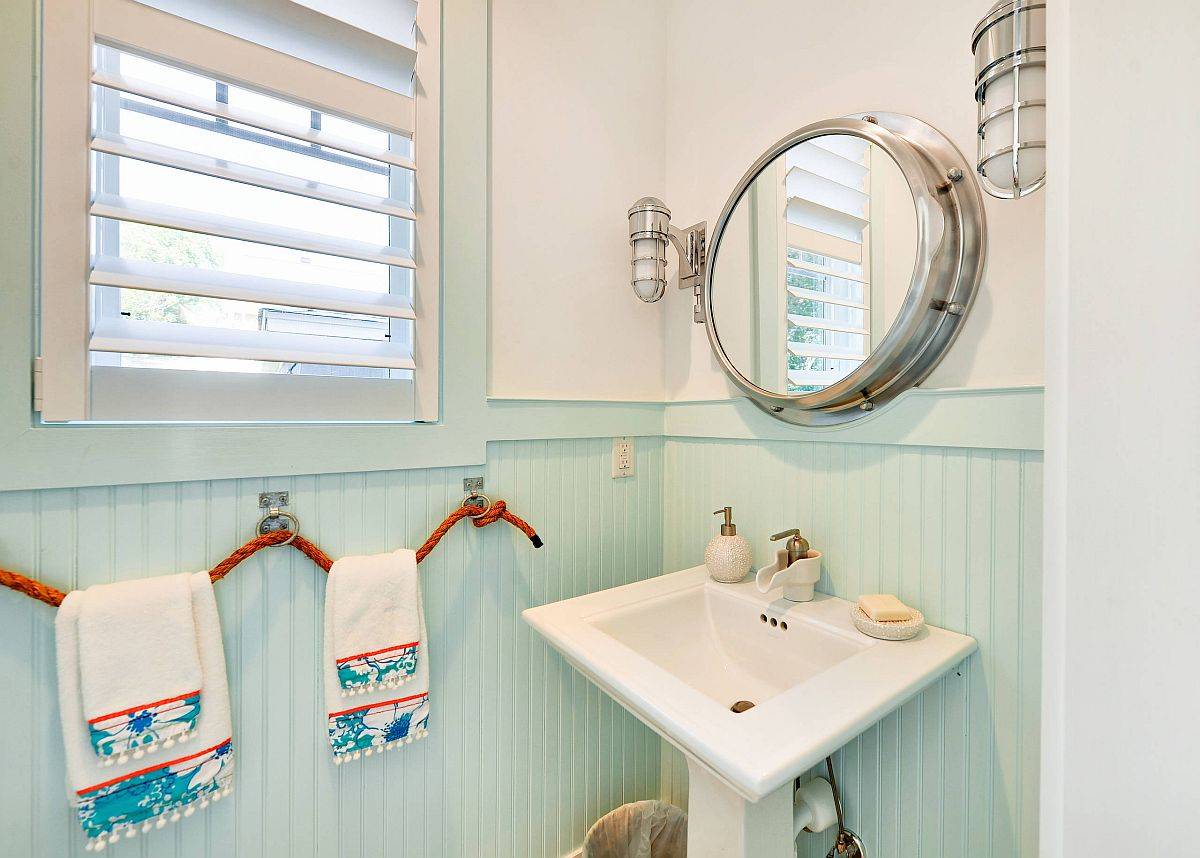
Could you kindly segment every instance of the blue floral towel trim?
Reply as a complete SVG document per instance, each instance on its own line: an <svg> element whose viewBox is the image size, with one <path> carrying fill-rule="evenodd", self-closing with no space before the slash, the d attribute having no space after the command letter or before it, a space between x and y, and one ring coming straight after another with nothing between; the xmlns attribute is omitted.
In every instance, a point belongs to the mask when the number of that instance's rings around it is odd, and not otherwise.
<svg viewBox="0 0 1200 858"><path fill-rule="evenodd" d="M336 664L339 681L343 689L351 690L378 685L389 687L401 684L415 673L420 642L416 641L337 659Z"/></svg>
<svg viewBox="0 0 1200 858"><path fill-rule="evenodd" d="M363 752L369 754L378 749L395 747L402 742L407 743L427 735L429 715L428 692L329 714L329 735L336 762L340 762L349 756L356 758Z"/></svg>
<svg viewBox="0 0 1200 858"><path fill-rule="evenodd" d="M140 824L143 831L148 831L152 825L162 826L192 812L192 805L198 801L203 808L229 790L233 773L232 739L226 739L213 747L166 763L151 767L78 791L77 811L84 832L91 841Z"/></svg>
<svg viewBox="0 0 1200 858"><path fill-rule="evenodd" d="M136 750L153 751L160 743L194 730L200 711L200 689L174 697L133 707L122 711L90 719L88 724L91 743L97 755L106 758ZM170 747L171 743L166 743L163 747Z"/></svg>

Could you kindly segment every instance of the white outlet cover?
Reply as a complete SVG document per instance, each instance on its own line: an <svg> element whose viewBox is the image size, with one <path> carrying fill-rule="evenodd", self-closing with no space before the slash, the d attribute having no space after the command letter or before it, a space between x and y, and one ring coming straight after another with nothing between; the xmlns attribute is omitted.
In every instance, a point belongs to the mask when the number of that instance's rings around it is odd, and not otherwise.
<svg viewBox="0 0 1200 858"><path fill-rule="evenodd" d="M630 477L634 475L635 467L635 451L633 438L624 437L613 438L612 463L612 478Z"/></svg>

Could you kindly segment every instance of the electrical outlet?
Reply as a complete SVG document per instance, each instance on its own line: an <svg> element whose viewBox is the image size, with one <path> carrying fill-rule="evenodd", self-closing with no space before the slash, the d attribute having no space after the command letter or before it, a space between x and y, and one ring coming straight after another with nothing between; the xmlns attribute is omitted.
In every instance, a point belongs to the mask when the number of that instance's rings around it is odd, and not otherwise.
<svg viewBox="0 0 1200 858"><path fill-rule="evenodd" d="M635 466L634 440L627 437L613 438L612 461L612 478L619 478L634 476Z"/></svg>

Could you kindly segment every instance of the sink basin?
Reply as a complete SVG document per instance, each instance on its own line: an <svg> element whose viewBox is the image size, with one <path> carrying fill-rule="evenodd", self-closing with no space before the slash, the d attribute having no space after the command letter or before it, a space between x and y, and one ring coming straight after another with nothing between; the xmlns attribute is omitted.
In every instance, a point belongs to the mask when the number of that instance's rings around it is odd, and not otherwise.
<svg viewBox="0 0 1200 858"><path fill-rule="evenodd" d="M783 812L786 807L788 849L795 836L791 826L792 780L930 684L977 648L973 638L932 627L906 642L882 642L859 633L851 623L849 602L820 594L811 602L795 603L777 598L782 591L760 594L752 581L731 585L711 581L704 566L526 610L522 617L577 669L686 755L689 763L691 819L689 854L697 824L709 830L697 855L785 854ZM712 839L740 832L741 841L732 846L714 846ZM698 820L697 801L708 810Z"/></svg>
<svg viewBox="0 0 1200 858"><path fill-rule="evenodd" d="M791 620L772 611L770 616L785 623L786 629L762 620L770 603L743 599L744 586L707 585L700 584L600 612L587 618L592 627L604 633L726 710L739 701L749 701L760 707L784 691L810 679L866 649L868 643L810 622ZM839 601L821 596L821 601Z"/></svg>

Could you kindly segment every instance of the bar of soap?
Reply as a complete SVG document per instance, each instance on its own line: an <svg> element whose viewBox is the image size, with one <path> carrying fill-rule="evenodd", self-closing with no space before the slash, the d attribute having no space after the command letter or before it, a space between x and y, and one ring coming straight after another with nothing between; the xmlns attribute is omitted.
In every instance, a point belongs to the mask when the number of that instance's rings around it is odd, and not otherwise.
<svg viewBox="0 0 1200 858"><path fill-rule="evenodd" d="M877 622L889 622L909 620L913 615L911 609L899 600L896 596L889 594L872 594L861 596L858 601L858 605L871 620Z"/></svg>

